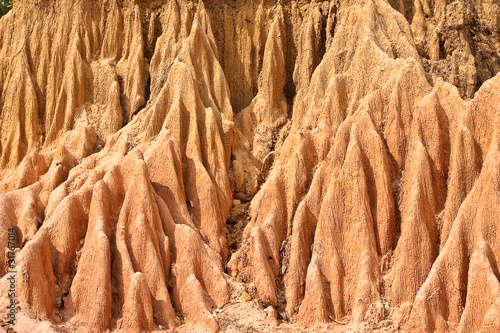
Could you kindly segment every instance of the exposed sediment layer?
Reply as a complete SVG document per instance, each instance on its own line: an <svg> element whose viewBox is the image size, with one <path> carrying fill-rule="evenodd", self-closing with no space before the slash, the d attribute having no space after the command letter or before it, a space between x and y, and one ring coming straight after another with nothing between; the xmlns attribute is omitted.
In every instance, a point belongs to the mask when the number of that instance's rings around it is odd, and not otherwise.
<svg viewBox="0 0 500 333"><path fill-rule="evenodd" d="M0 246L6 251L0 262L0 302L4 310L9 303L8 228L16 229L17 310L22 317L13 329L25 331L28 318L41 320L45 328L88 331L180 329L213 331L235 329L271 330L276 324L327 330L347 321L352 327L391 328L413 331L500 331L500 288L498 267L500 203L500 6L493 0L457 1L392 1L378 0L306 1L118 1L18 0L0 24ZM253 322L238 324L242 313L234 314L225 306L241 301L248 308L263 305L268 321L262 327Z"/></svg>

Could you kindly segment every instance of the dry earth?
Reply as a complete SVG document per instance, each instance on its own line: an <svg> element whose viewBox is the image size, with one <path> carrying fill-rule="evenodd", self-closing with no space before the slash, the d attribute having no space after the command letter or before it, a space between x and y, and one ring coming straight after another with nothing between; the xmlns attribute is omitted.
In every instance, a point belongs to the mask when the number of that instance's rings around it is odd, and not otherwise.
<svg viewBox="0 0 500 333"><path fill-rule="evenodd" d="M171 330L177 332L301 332L418 331L499 332L500 326L500 73L500 6L498 0L242 0L14 0L14 9L0 20L0 246L4 254L0 260L0 327L11 332L123 332ZM10 276L15 269L16 323L8 325Z"/></svg>

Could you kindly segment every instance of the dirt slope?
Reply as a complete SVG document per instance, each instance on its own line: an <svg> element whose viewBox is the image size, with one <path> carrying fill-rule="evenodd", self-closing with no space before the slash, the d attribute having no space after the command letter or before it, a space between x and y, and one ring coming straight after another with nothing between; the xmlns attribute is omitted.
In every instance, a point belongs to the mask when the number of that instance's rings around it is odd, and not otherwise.
<svg viewBox="0 0 500 333"><path fill-rule="evenodd" d="M495 0L414 0L246 1L16 0L12 11L0 20L0 246L5 254L0 260L1 328L20 332L75 331L91 332L171 330L181 332L260 332L367 331L374 330L494 332L500 331L500 276L497 263L500 253L500 68L500 4ZM16 324L9 324L8 309L11 269L15 269ZM15 255L15 263L9 268L9 255Z"/></svg>

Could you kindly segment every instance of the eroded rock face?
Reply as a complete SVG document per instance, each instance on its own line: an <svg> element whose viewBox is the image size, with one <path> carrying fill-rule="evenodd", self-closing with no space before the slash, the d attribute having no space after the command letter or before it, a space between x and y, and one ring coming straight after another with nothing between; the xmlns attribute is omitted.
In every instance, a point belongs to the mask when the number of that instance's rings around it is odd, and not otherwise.
<svg viewBox="0 0 500 333"><path fill-rule="evenodd" d="M328 330L347 323L354 328L389 328L419 331L500 331L500 276L498 271L500 207L500 6L493 0L457 1L396 1L374 0L317 1L117 1L17 0L12 11L0 20L0 243L0 291L3 316L9 303L9 272L15 267L18 321L14 329L27 332L29 319L41 320L39 329L147 331L178 328L197 331L257 329L266 331L282 323L289 332L298 327ZM15 230L15 251L10 251L9 236ZM9 267L9 251L15 255L15 266ZM249 321L241 323L241 317L254 316ZM269 318L261 324L259 314Z"/></svg>

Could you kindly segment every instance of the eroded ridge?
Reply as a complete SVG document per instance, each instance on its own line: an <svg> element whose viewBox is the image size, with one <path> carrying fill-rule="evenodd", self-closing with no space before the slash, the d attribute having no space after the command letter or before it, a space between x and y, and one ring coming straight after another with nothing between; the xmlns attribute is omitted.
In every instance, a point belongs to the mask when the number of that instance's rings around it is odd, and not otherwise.
<svg viewBox="0 0 500 333"><path fill-rule="evenodd" d="M215 332L221 330L335 330L337 325L349 325L353 330L387 328L414 331L500 331L500 291L498 259L500 124L500 41L499 36L500 8L495 1L413 1L358 0L307 2L176 0L150 2L124 1L53 1L19 0L0 22L0 247L9 250L9 230L15 230L15 267L9 267L7 251L0 261L0 302L3 310L11 303L9 271L16 270L17 331L43 330L130 331L179 330Z"/></svg>

